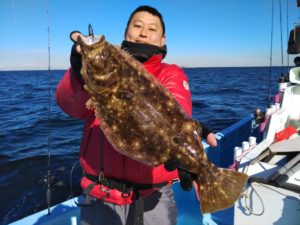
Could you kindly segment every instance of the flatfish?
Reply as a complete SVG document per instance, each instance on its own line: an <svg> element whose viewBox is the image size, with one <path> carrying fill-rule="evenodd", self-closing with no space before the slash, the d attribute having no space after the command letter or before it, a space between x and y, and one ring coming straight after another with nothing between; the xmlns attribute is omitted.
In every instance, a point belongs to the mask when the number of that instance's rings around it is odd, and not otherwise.
<svg viewBox="0 0 300 225"><path fill-rule="evenodd" d="M96 41L90 42L88 38L79 35L78 42L81 48L82 58L82 65L81 73L85 83L85 88L90 97L87 105L90 109L94 109L96 117L100 120L100 127L114 148L122 154L152 167L160 165L170 160L178 160L184 169L196 175L196 181L199 187L200 201L200 208L203 213L209 213L229 207L239 198L247 179L247 175L227 169L219 168L209 161L201 142L202 129L199 123L188 116L173 96L153 75L146 71L142 64L129 55L126 51L114 46L105 40L105 36L99 36Z"/></svg>

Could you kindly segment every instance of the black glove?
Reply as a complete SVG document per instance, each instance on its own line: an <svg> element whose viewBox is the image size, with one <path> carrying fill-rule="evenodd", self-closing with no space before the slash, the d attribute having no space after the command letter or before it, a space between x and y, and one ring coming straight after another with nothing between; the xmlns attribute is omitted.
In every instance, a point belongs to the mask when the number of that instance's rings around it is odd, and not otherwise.
<svg viewBox="0 0 300 225"><path fill-rule="evenodd" d="M178 160L172 159L170 160L168 160L164 165L165 169L170 172L176 169L177 168L180 181L181 188L186 191L190 191L192 189L193 183L193 179L194 181L197 177L196 175L189 172L183 169L180 164Z"/></svg>
<svg viewBox="0 0 300 225"><path fill-rule="evenodd" d="M76 76L83 84L84 82L82 76L80 72L80 71L82 67L82 57L80 53L76 50L77 45L78 47L77 41L72 38L72 34L77 33L81 33L77 31L72 31L70 35L70 38L74 43L71 49L70 59L71 69L71 75Z"/></svg>
<svg viewBox="0 0 300 225"><path fill-rule="evenodd" d="M197 179L197 175L194 174L189 172L186 170L181 166L179 161L175 159L170 159L172 160L168 160L164 165L165 169L170 172L176 169L178 169L178 173L180 181L180 184L183 190L188 191L190 191L192 188L193 184L193 180ZM202 123L201 122L202 132L201 136L206 139L208 135L209 134L213 132L206 126Z"/></svg>

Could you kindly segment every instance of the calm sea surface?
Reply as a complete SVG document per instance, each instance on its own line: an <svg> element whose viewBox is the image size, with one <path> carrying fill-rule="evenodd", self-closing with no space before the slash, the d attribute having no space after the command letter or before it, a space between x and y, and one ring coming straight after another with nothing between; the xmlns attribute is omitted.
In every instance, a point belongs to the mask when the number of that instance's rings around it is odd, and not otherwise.
<svg viewBox="0 0 300 225"><path fill-rule="evenodd" d="M82 121L71 118L62 112L55 102L54 95L57 83L63 75L64 71L51 71L50 90L48 83L48 71L0 71L0 200L0 220L4 225L46 207L46 186L44 179L48 170L48 149L51 153L50 160L51 175L52 205L70 198L70 172L73 165L78 159L78 155L81 136ZM255 107L266 108L269 92L269 84L271 80L271 90L272 96L276 91L277 87L276 83L282 68L273 68L271 79L269 75L269 67L252 67L250 68L186 68L185 71L189 78L193 99L193 117L204 123L217 132L236 122L253 111ZM75 193L80 193L79 181L80 168L75 166L72 178L73 182L72 186ZM50 101L50 121L49 116L49 99Z"/></svg>

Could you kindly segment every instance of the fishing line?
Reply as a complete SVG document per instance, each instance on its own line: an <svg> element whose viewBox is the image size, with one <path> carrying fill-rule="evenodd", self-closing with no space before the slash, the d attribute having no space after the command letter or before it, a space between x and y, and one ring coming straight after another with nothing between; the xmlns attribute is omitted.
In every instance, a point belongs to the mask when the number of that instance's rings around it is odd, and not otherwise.
<svg viewBox="0 0 300 225"><path fill-rule="evenodd" d="M48 45L48 163L47 182L47 195L46 193L48 210L48 215L50 215L51 199L51 126L50 122L51 114L51 87L50 89L51 83L51 67L50 69L51 61L51 54L50 43L51 45L50 38L50 22L49 9L48 0L46 0L46 5L47 23Z"/></svg>

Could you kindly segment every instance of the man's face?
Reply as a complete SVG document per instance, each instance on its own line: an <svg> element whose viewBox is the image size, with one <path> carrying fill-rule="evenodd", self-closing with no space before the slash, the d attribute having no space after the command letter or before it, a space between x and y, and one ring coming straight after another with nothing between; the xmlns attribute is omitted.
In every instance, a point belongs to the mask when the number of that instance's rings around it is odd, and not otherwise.
<svg viewBox="0 0 300 225"><path fill-rule="evenodd" d="M127 31L125 35L125 40L128 41L139 43L143 43L155 45L160 47L164 46L165 42L165 38L160 20L157 16L153 16L153 15L147 12L142 11L135 14L134 15L131 20L127 28Z"/></svg>

